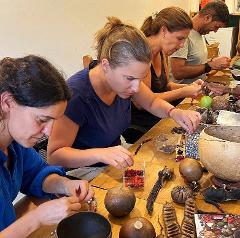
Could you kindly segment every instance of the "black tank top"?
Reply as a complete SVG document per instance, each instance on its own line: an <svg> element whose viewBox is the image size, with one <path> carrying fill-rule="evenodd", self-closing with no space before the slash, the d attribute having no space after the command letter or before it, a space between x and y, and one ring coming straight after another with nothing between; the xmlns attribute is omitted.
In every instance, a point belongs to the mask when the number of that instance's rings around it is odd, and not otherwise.
<svg viewBox="0 0 240 238"><path fill-rule="evenodd" d="M169 90L167 86L168 83L165 69L164 64L164 59L162 53L160 53L161 61L161 75L159 77L157 76L153 66L151 63L151 89L154 93L158 93L165 92Z"/></svg>

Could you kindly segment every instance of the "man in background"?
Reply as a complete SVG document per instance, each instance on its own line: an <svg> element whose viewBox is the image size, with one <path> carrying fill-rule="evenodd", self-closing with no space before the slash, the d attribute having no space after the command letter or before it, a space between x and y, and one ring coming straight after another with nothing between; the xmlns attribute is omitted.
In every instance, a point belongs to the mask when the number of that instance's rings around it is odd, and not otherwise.
<svg viewBox="0 0 240 238"><path fill-rule="evenodd" d="M229 20L229 13L227 5L223 1L217 0L219 1L212 1L206 4L200 11L197 15L193 17L193 28L190 33L188 38L185 43L184 47L180 49L171 55L170 59L171 73L171 80L178 83L182 83L189 84L200 78L203 79L205 78L205 74L209 72L213 69L217 70L221 70L230 66L231 59L229 57L223 56L212 59L208 61L207 60L208 53L205 39L203 36L207 34L212 31L217 32L219 28L226 27Z"/></svg>

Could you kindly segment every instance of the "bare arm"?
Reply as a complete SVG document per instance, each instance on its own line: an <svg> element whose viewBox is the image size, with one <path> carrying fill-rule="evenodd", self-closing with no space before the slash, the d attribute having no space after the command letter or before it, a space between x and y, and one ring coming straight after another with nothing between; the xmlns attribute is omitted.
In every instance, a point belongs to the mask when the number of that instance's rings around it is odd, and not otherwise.
<svg viewBox="0 0 240 238"><path fill-rule="evenodd" d="M95 149L89 149L83 150L71 148L76 137L78 131L80 127L66 116L64 116L55 121L51 135L49 138L48 147L47 152L48 150L48 160L49 164L60 165L65 167L74 168L83 166L87 166L99 162L98 154L96 153Z"/></svg>
<svg viewBox="0 0 240 238"><path fill-rule="evenodd" d="M140 84L139 90L138 92L134 94L133 99L135 101L143 108L153 114L161 118L165 118L168 117L168 113L169 111L173 106L167 102L158 97L158 94L154 94L142 81Z"/></svg>
<svg viewBox="0 0 240 238"><path fill-rule="evenodd" d="M192 84L181 88L169 91L162 93L157 93L156 95L160 98L168 102L171 102L178 99L183 98L190 97L195 98L202 93L202 86L196 84Z"/></svg>
<svg viewBox="0 0 240 238"><path fill-rule="evenodd" d="M184 79L193 78L197 77L205 73L205 64L193 65L191 65L187 64L187 62L185 58L181 58L173 57L169 60L171 61L172 72L175 79L178 80ZM214 70L221 70L226 68L230 66L231 59L229 57L223 56L219 56L221 57L214 58L213 60L208 62L209 66Z"/></svg>
<svg viewBox="0 0 240 238"><path fill-rule="evenodd" d="M187 60L184 58L180 58L172 57L170 60L171 63L172 73L175 79L178 80L184 79L193 78L197 77L205 73L205 66L204 64L196 65L189 65L187 64Z"/></svg>
<svg viewBox="0 0 240 238"><path fill-rule="evenodd" d="M159 98L164 100L168 102L171 102L178 99L188 97L196 97L202 92L201 87L202 89L201 84L203 83L200 79L201 83L194 83L190 85L184 84L178 84L171 81L169 81L169 68L167 63L167 59L164 54L164 67L166 72L167 82L168 80L168 85L167 85L170 90L162 93L155 93L155 96L159 97ZM150 72L147 77L144 81L142 81L150 90L151 86L151 72ZM138 105L133 99L134 104L140 109L141 109L140 105Z"/></svg>
<svg viewBox="0 0 240 238"><path fill-rule="evenodd" d="M139 91L138 93L134 94L134 100L139 104L146 110L155 115L161 118L170 117L172 118L178 123L186 130L191 133L197 128L198 123L199 123L201 118L199 113L192 111L176 109L172 105L165 101L160 98L149 89L145 84L141 82L140 86Z"/></svg>
<svg viewBox="0 0 240 238"><path fill-rule="evenodd" d="M1 232L0 233L0 238L23 238L28 237L31 233L39 228L43 225L51 225L59 223L64 218L77 212L81 210L81 205L79 201L79 197L75 196L69 197L64 197L57 199L51 200L43 203L36 208L32 210L17 220Z"/></svg>
<svg viewBox="0 0 240 238"><path fill-rule="evenodd" d="M42 187L45 192L53 194L60 194L66 196L75 196L76 194L76 190L80 187L81 194L80 192L79 196L79 202L85 202L92 198L94 193L93 192L92 188L87 181L83 180L71 180L65 177L61 176L57 174L50 174L50 175L46 177L43 183Z"/></svg>
<svg viewBox="0 0 240 238"><path fill-rule="evenodd" d="M170 90L174 90L182 88L186 86L187 86L187 84L183 84L177 83L170 81L168 82L168 86Z"/></svg>
<svg viewBox="0 0 240 238"><path fill-rule="evenodd" d="M177 90L173 90L161 93L156 93L157 96L162 99L168 102L171 102L181 98L185 98L185 96L186 98L185 93L183 89L175 89Z"/></svg>
<svg viewBox="0 0 240 238"><path fill-rule="evenodd" d="M64 116L55 121L51 135L48 141L48 160L49 164L55 164L60 165L66 167L74 168L78 167L85 166L99 162L97 155L94 150L95 149L81 150L72 148L73 143L76 137L77 133L79 129L79 126L67 117Z"/></svg>
<svg viewBox="0 0 240 238"><path fill-rule="evenodd" d="M105 148L79 149L72 148L73 143L76 137L78 130L81 129L79 125L75 123L67 117L64 116L56 121L55 121L51 135L49 138L48 147L48 160L49 164L54 164L59 165L70 168L76 168L84 166L88 166L100 162L114 166L120 169L133 165L133 159L131 153L127 150L121 146L117 146Z"/></svg>
<svg viewBox="0 0 240 238"><path fill-rule="evenodd" d="M63 197L59 199L55 199L51 201L47 201L36 208L30 211L23 216L18 219L12 224L1 232L0 233L0 238L23 238L27 237L34 231L38 229L42 225L51 225L57 223L67 216L79 211L81 207L81 203L88 201L89 199L93 197L94 193L92 188L87 181L81 180L70 180L64 177L60 176L56 174L51 174L45 178L42 186L44 191L48 193L55 193L64 195L70 197ZM76 190L80 187L80 194L76 194Z"/></svg>
<svg viewBox="0 0 240 238"><path fill-rule="evenodd" d="M163 93L159 93L158 96L163 99L169 102L182 98L191 97L191 98L195 98L201 94L202 92L202 87L204 83L205 82L200 79L199 79L194 82L195 83L189 84L178 84L173 82L169 82L168 85L170 86L171 90ZM172 88L176 88L177 89L172 89Z"/></svg>
<svg viewBox="0 0 240 238"><path fill-rule="evenodd" d="M65 178L67 177L60 176L57 174L49 174L51 175L47 176L43 182L42 188L44 192L54 194L62 194L71 195L69 194L68 194L65 188L67 187L65 185L69 179Z"/></svg>
<svg viewBox="0 0 240 238"><path fill-rule="evenodd" d="M40 228L41 224L39 220L37 219L36 218L36 210L32 210L34 211L29 212L25 215L9 226L1 232L0 233L0 238L23 238L28 237L31 233L39 228Z"/></svg>
<svg viewBox="0 0 240 238"><path fill-rule="evenodd" d="M169 81L169 70L167 62L167 59L165 55L163 55L164 64L164 68L165 70L168 83L167 86L170 90L162 93L155 93L155 95L164 100L170 102L180 98L183 98L189 96L185 92L184 90L174 90L175 89L179 89L184 87L186 85L184 84L177 84L173 82ZM151 73L150 71L146 78L142 81L150 90L151 88ZM135 106L139 109L144 109L138 104L137 104L135 100L132 100ZM172 91L173 89L174 91Z"/></svg>
<svg viewBox="0 0 240 238"><path fill-rule="evenodd" d="M56 193L64 195L70 197L64 197L45 202L36 208L30 211L18 219L16 221L1 232L0 233L0 238L23 238L27 237L34 231L38 229L42 225L50 225L55 224L59 222L67 216L79 211L81 207L81 203L85 202L92 198L94 194L93 190L87 181L81 180L70 180L64 177L62 177L56 174L51 174L45 178L42 186L44 191L48 193ZM80 187L80 194L76 194L76 190Z"/></svg>

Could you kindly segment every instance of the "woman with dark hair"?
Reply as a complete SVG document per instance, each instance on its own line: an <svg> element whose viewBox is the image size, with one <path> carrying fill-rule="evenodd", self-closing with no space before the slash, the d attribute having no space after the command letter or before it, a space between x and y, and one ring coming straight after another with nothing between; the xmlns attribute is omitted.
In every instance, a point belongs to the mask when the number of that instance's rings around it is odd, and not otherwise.
<svg viewBox="0 0 240 238"><path fill-rule="evenodd" d="M0 237L3 238L23 238L27 236L42 225L50 225L58 222L68 215L78 211L81 207L81 203L89 200L93 195L93 191L86 181L72 181L64 177L65 173L61 167L53 166L49 166L32 147L44 135L49 136L51 132L54 121L62 116L66 107L67 102L70 98L70 93L62 75L46 60L40 57L31 55L23 58L6 58L0 61L0 172ZM36 208L28 212L20 218L16 220L16 214L12 203L19 191L27 195L48 199L55 197L50 194L60 194L66 197L45 202ZM80 187L81 191L80 197L75 191Z"/></svg>
<svg viewBox="0 0 240 238"><path fill-rule="evenodd" d="M53 132L49 139L48 150L49 162L53 164L58 164L66 167L73 168L92 165L97 163L108 164L120 169L133 165L133 158L130 152L120 145L120 136L129 125L131 117L131 98L148 111L159 117L171 117L188 131L191 132L195 130L200 119L200 114L196 112L177 109L173 106L153 94L141 81L145 79L149 72L152 55L151 50L143 33L131 25L125 24L115 17L110 17L106 25L96 34L96 45L98 65L91 69L85 69L75 74L68 80L68 84L73 93L73 97L68 104L65 115L54 124Z"/></svg>
<svg viewBox="0 0 240 238"><path fill-rule="evenodd" d="M169 72L167 58L169 56L177 50L182 47L192 28L192 21L186 12L178 7L168 7L153 15L146 18L141 28L146 37L152 53L151 69L150 72L143 82L155 93L157 93L159 97L171 103L176 104L180 102L178 99L182 99L186 97L197 97L201 92L203 81L199 80L190 85L175 83L169 80ZM132 143L147 131L155 124L159 121L159 117L157 117L139 107L135 102L132 106L132 119L130 128L138 129L131 131L131 129L123 135L127 137L127 141L129 137ZM135 137L133 133L137 133Z"/></svg>

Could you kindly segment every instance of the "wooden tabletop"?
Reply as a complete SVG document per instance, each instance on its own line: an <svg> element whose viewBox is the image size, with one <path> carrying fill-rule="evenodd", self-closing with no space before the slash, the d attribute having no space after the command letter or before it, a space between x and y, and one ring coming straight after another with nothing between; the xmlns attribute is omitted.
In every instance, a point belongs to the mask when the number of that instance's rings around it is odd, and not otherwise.
<svg viewBox="0 0 240 238"><path fill-rule="evenodd" d="M145 186L143 190L135 191L135 193L137 200L136 204L132 212L127 216L123 218L117 218L109 215L104 205L104 200L107 190L116 186L122 186L123 171L110 166L91 182L91 184L94 188L96 198L98 202L98 212L107 218L108 218L112 226L113 238L118 238L120 228L129 218L142 216L150 220L154 226L158 235L161 228L160 227L159 220L162 225L162 207L165 202L172 202L171 196L170 194L173 187L180 185L185 185L184 181L179 173L178 166L179 168L179 163L175 161L174 154L165 154L157 150L154 140L148 142L142 146L138 153L133 159L137 162L145 161L146 163L145 177L146 177ZM157 178L158 171L163 169L166 166L174 170L174 176L173 180L169 181L165 185L160 191L154 205L154 210L152 216L148 216L146 209L146 200L151 189ZM171 119L163 119L158 123L133 145L129 150L133 153L141 142L146 139L155 137L163 133L170 134L173 127L178 125ZM54 225L53 227L43 227L41 228L30 236L32 238L47 238L54 237L49 234L55 229ZM205 211L219 212L215 207L209 204L205 203L201 195L198 195L196 199L198 209ZM236 202L229 202L222 205L225 212L235 214L240 213L240 201ZM179 223L181 223L183 216L184 207L174 203L176 210ZM210 185L209 174L204 174L204 175L200 182L202 187L206 187ZM179 108L186 109L190 107L190 100L185 99Z"/></svg>
<svg viewBox="0 0 240 238"><path fill-rule="evenodd" d="M166 166L174 170L175 175L172 181L167 182L164 187L160 190L154 206L154 211L152 219L150 219L153 223L157 232L159 229L159 224L153 219L156 219L156 213L161 215L161 211L162 205L166 202L172 202L171 193L172 188L179 185L185 185L185 183L179 172L179 162L175 162L175 153L169 155L159 151L158 152L154 141L150 141L143 145L135 157L135 161L139 162L145 160L146 164L145 174L146 178L145 186L143 190L135 190L135 194L139 201L146 200L150 191L156 180L158 175L158 171L163 169ZM90 183L95 187L104 190L109 189L113 187L122 185L123 172L112 167L109 167ZM171 119L163 119L134 144L129 150L134 153L139 144L144 140L150 138L154 138L161 134L170 134L173 127L178 125ZM198 209L203 211L220 212L213 206L206 203L203 199L202 195L198 195L196 199ZM239 214L240 208L240 201L236 202L229 202L221 205L225 212L235 214ZM202 189L211 185L210 178L211 174L204 174L200 182ZM135 207L131 216L131 218L134 214L135 209L141 212L147 218L149 218L146 211L145 203L139 203ZM180 224L183 217L184 206L174 204L177 212L177 216ZM185 100L179 107L183 109L186 109L190 107L190 100ZM114 221L113 226L113 232L117 231L116 226ZM112 233L116 235L113 238L118 237L118 233ZM194 104L198 103L195 100Z"/></svg>

